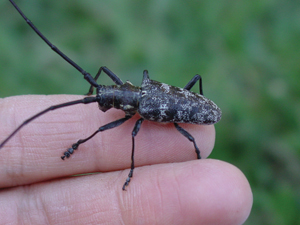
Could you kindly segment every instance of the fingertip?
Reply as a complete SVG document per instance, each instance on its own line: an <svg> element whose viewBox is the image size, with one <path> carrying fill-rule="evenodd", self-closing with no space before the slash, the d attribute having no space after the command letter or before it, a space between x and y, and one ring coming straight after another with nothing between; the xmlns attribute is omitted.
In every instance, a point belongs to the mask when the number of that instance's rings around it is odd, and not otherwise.
<svg viewBox="0 0 300 225"><path fill-rule="evenodd" d="M237 224L243 224L249 216L252 207L253 199L251 188L247 179L240 169L239 169L233 165L223 161L211 159L203 160L202 165L194 165L194 169L197 169L206 174L202 176L203 182L201 182L205 195L209 195L210 198L206 197L206 208L215 215L210 218L220 224L228 224L232 225ZM212 207L209 209L209 205Z"/></svg>
<svg viewBox="0 0 300 225"><path fill-rule="evenodd" d="M205 206L201 209L203 214L212 215L202 224L228 224L232 225L237 224L243 224L249 215L252 207L252 192L248 181L243 173L236 167L226 162L212 159L207 159L200 162L191 162L191 170L197 171L192 174L197 173L199 178L198 185L201 191L198 195L202 202L201 206ZM194 179L190 178L197 186L197 179L192 180Z"/></svg>

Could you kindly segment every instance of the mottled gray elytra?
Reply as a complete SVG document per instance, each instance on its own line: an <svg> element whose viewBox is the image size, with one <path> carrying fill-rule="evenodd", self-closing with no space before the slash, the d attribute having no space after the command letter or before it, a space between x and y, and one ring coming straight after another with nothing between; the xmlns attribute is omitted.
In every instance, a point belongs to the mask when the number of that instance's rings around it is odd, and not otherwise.
<svg viewBox="0 0 300 225"><path fill-rule="evenodd" d="M217 123L221 118L222 112L215 103L203 96L202 83L201 75L195 75L184 88L176 87L156 81L150 79L146 69L143 73L143 79L141 87L134 86L128 81L123 83L121 79L106 67L101 67L94 78L63 53L46 38L22 12L13 0L9 0L29 25L46 43L49 47L80 72L91 86L87 95L92 95L94 87L96 90L96 96L91 96L78 100L51 106L26 120L18 127L0 144L0 149L4 146L8 140L14 136L21 128L36 118L52 110L78 104L87 104L97 102L100 109L104 112L112 108L123 110L125 113L125 117L102 126L87 138L79 140L75 143L64 154L61 159L69 158L72 153L83 143L95 136L99 132L114 128L122 124L138 112L141 118L137 120L132 132L132 143L131 168L128 176L122 188L124 190L129 183L133 174L134 166L134 153L135 145L134 141L143 121L148 120L157 122L174 123L176 129L190 141L194 144L195 151L198 159L201 158L199 149L192 135L177 124L180 123L203 124L207 125ZM102 71L110 77L115 84L110 86L101 85L96 82ZM189 91L199 80L200 94Z"/></svg>

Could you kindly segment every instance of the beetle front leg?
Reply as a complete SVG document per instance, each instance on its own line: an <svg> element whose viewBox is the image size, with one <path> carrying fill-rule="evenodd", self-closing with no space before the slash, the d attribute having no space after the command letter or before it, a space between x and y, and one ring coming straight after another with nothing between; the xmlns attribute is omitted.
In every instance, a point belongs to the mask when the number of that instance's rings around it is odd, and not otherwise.
<svg viewBox="0 0 300 225"><path fill-rule="evenodd" d="M131 163L131 168L128 176L124 184L122 189L125 190L125 187L128 186L128 185L130 181L132 176L133 176L134 164L134 155L135 143L134 139L137 134L138 133L142 123L144 119L142 118L138 120L137 121L132 132L132 146Z"/></svg>
<svg viewBox="0 0 300 225"><path fill-rule="evenodd" d="M105 66L101 66L98 71L94 78L94 79L96 82L99 77L102 71L110 77L116 85L122 85L123 83L123 82L119 77L106 67ZM92 95L93 93L94 87L92 84L87 94L85 95Z"/></svg>
<svg viewBox="0 0 300 225"><path fill-rule="evenodd" d="M195 151L197 155L197 159L201 159L200 152L200 151L194 139L191 134L190 134L176 123L174 123L176 129L189 140L192 142L193 142L195 149Z"/></svg>
<svg viewBox="0 0 300 225"><path fill-rule="evenodd" d="M63 160L70 157L70 155L74 153L74 150L77 150L80 144L81 144L87 141L93 137L99 132L100 132L117 127L118 126L119 126L132 117L133 116L127 116L125 117L120 119L112 122L100 127L100 128L87 138L78 140L76 143L72 144L72 147L67 150L61 158Z"/></svg>

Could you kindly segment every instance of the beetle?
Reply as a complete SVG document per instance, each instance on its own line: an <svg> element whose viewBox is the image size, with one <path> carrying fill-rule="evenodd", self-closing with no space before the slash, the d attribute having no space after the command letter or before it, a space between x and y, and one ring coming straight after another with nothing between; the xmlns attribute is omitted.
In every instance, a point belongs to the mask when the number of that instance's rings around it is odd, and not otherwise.
<svg viewBox="0 0 300 225"><path fill-rule="evenodd" d="M132 142L131 165L129 174L122 188L124 190L129 183L133 175L134 165L135 136L137 135L144 120L163 123L173 123L176 129L185 137L193 143L197 157L197 159L201 159L200 151L192 135L182 128L178 123L202 124L206 125L215 124L221 119L222 113L219 107L211 100L203 96L202 79L198 74L193 77L184 88L176 87L150 79L148 71L144 69L141 87L135 86L128 81L124 82L115 74L105 66L101 66L94 78L51 43L35 26L25 15L16 4L13 0L9 0L27 23L45 42L50 48L80 72L84 78L91 86L87 94L89 96L82 99L51 106L26 120L9 135L0 145L0 149L24 126L33 120L50 111L78 104L88 104L97 102L100 110L105 112L112 108L120 109L125 112L125 117L102 126L87 138L78 140L70 148L65 151L61 157L63 160L70 157L79 146L93 137L100 132L117 127L124 123L138 113L141 118L137 120L132 132ZM103 71L115 84L109 86L98 84L97 80ZM200 94L189 91L199 81L199 86ZM96 90L96 95L91 97L95 88Z"/></svg>

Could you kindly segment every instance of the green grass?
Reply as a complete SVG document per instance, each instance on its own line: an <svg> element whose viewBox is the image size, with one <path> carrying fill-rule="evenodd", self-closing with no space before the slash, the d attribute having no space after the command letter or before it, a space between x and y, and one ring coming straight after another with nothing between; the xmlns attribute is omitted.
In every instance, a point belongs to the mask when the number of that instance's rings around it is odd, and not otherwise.
<svg viewBox="0 0 300 225"><path fill-rule="evenodd" d="M210 157L227 161L237 166L245 173L253 189L254 201L252 212L246 224L300 224L300 128L300 2L296 1L263 0L243 1L119 1L74 0L62 1L18 1L19 5L40 30L59 48L90 73L95 74L101 65L106 65L124 81L129 80L138 86L141 82L143 69L148 69L151 78L166 83L182 87L197 73L203 76L204 94L218 104L223 112L223 118L216 126L217 137L214 152ZM87 92L89 86L78 72L49 49L25 23L8 1L0 1L0 97L24 94L82 94ZM109 79L104 76L99 79L102 84L110 84Z"/></svg>

